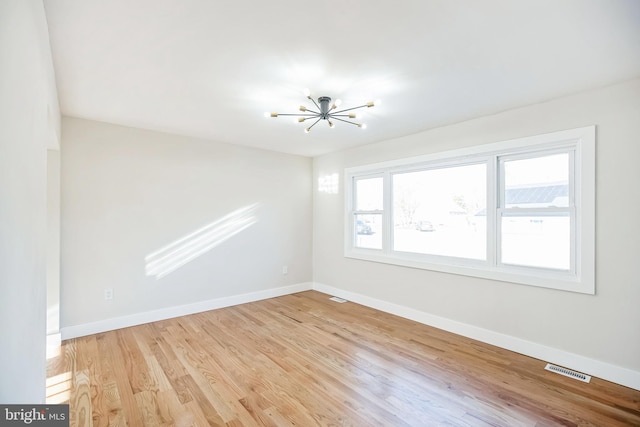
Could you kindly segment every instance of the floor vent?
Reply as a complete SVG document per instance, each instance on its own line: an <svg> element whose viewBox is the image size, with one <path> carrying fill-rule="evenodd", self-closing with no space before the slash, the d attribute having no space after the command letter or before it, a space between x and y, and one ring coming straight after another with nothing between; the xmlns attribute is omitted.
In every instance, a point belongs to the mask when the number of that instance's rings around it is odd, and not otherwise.
<svg viewBox="0 0 640 427"><path fill-rule="evenodd" d="M331 297L330 300L340 303L344 303L348 301L345 299L334 296L335 297Z"/></svg>
<svg viewBox="0 0 640 427"><path fill-rule="evenodd" d="M591 379L591 376L575 371L551 364L547 364L545 368L546 370L557 373L561 375L579 380L584 382L589 383Z"/></svg>

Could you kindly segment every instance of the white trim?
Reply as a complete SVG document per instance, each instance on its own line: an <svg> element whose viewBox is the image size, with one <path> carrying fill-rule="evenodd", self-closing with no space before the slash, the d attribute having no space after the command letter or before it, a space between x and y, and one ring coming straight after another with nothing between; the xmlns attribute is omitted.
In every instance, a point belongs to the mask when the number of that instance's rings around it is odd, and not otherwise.
<svg viewBox="0 0 640 427"><path fill-rule="evenodd" d="M409 164L436 162L440 163L444 160L456 159L460 161L466 158L470 158L475 161L477 155L502 155L506 152L511 153L517 153L521 151L530 151L530 146L538 146L541 150L546 146L556 147L558 143L549 143L549 137L552 136L554 141L572 141L578 138L595 143L595 125L553 132L491 143L484 144L404 158L346 168L345 173L354 174L368 173L372 175L379 174L381 169L391 169L402 168ZM520 151L517 147L523 147Z"/></svg>
<svg viewBox="0 0 640 427"><path fill-rule="evenodd" d="M46 338L47 346L50 347L56 347L61 345L61 334L59 333L51 333L53 334L48 334Z"/></svg>
<svg viewBox="0 0 640 427"><path fill-rule="evenodd" d="M47 335L46 340L46 357L48 361L51 358L55 357L60 354L61 340L61 333L52 333Z"/></svg>
<svg viewBox="0 0 640 427"><path fill-rule="evenodd" d="M497 332L460 322L431 314L397 304L388 302L357 293L352 292L319 283L313 283L313 289L331 295L424 324L512 351L578 371L640 391L640 372L540 344Z"/></svg>
<svg viewBox="0 0 640 427"><path fill-rule="evenodd" d="M63 340L109 331L138 325L207 311L242 304L272 298L312 289L312 282L307 282L287 286L220 298L145 312L76 325L61 328L61 336Z"/></svg>

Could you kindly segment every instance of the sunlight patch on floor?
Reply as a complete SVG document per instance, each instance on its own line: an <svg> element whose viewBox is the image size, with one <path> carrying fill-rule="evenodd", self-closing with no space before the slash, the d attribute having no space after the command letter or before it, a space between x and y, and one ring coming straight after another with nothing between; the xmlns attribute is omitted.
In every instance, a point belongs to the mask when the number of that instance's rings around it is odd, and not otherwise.
<svg viewBox="0 0 640 427"><path fill-rule="evenodd" d="M46 402L50 404L60 404L69 402L72 385L72 376L71 372L66 372L46 379Z"/></svg>

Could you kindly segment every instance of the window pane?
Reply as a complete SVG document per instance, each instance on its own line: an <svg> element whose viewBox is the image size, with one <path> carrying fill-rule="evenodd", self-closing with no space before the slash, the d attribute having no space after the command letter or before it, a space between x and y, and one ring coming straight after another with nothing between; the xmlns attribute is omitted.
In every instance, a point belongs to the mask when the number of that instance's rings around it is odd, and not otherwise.
<svg viewBox="0 0 640 427"><path fill-rule="evenodd" d="M569 207L569 157L567 153L552 155L522 160L504 161L505 181L504 207L508 208L517 207L526 208L549 207Z"/></svg>
<svg viewBox="0 0 640 427"><path fill-rule="evenodd" d="M360 179L356 180L356 192L355 211L366 211L383 210L383 178L381 177L374 178Z"/></svg>
<svg viewBox="0 0 640 427"><path fill-rule="evenodd" d="M570 219L569 215L556 214L552 216L520 216L516 214L502 214L502 227L501 260L504 264L565 270L570 270Z"/></svg>
<svg viewBox="0 0 640 427"><path fill-rule="evenodd" d="M358 214L354 216L355 224L354 223L355 238L355 246L361 248L382 249L382 214L372 214L362 215Z"/></svg>
<svg viewBox="0 0 640 427"><path fill-rule="evenodd" d="M398 174L393 174L393 222L394 226L393 249L397 251L485 260L486 256L486 164L481 164L470 165Z"/></svg>

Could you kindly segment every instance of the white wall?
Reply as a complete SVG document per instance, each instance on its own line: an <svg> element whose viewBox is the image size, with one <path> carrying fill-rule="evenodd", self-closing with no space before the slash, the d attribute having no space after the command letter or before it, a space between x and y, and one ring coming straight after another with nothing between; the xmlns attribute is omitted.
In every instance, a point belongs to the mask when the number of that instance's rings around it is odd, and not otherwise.
<svg viewBox="0 0 640 427"><path fill-rule="evenodd" d="M45 395L46 250L47 222L47 147L55 147L59 130L59 112L45 16L42 2L35 0L3 0L0 4L0 99L0 361L0 403L44 403Z"/></svg>
<svg viewBox="0 0 640 427"><path fill-rule="evenodd" d="M307 158L67 117L63 121L62 162L61 327L63 332L97 321L102 328L111 320L206 301L262 291L311 281L312 194L311 190L312 160ZM145 257L234 212L236 217L222 221L228 228L216 231L215 241L224 231L254 217L256 222L190 262L161 278L146 275ZM104 288L113 288L113 301L104 300ZM237 210L254 206L249 212L238 214ZM288 274L284 275L281 268L288 265Z"/></svg>
<svg viewBox="0 0 640 427"><path fill-rule="evenodd" d="M638 271L640 252L640 193L636 187L640 182L640 79L617 85L428 131L415 135L324 156L314 159L314 179L335 173L342 175L346 167L488 143L590 125L597 125L596 296L585 295L343 258L344 182L340 182L340 194L328 194L314 191L314 248L313 257L314 281L356 295L395 304L427 314L529 342L619 367L618 380L630 373L636 387L640 387L640 281Z"/></svg>

